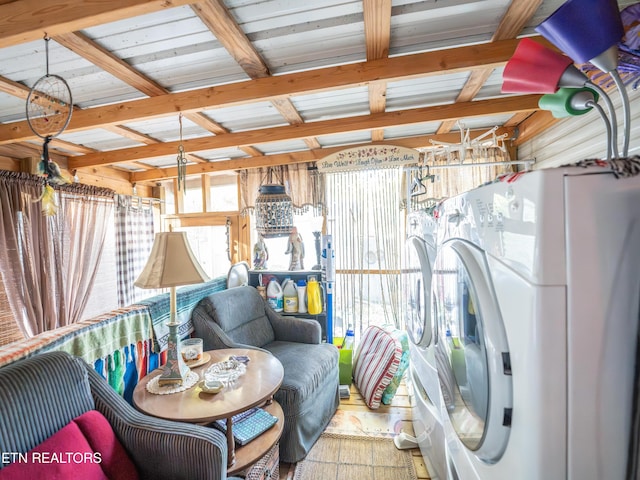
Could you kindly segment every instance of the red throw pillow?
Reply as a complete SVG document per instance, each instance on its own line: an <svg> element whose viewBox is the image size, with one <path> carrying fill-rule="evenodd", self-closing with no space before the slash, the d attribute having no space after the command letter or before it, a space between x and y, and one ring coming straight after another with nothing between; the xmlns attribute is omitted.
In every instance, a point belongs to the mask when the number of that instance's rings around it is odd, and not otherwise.
<svg viewBox="0 0 640 480"><path fill-rule="evenodd" d="M31 480L39 478L54 480L80 479L85 480L139 480L137 470L117 438L105 417L96 410L91 410L78 417L26 454L10 453L10 459L4 452L2 460L11 460L11 464L0 470L0 480Z"/></svg>
<svg viewBox="0 0 640 480"><path fill-rule="evenodd" d="M11 453L13 463L0 470L0 480L32 480L36 479L61 480L75 479L90 480L109 480L102 469L98 458L80 430L77 424L71 422L33 449L25 454ZM3 452L5 458L8 452Z"/></svg>
<svg viewBox="0 0 640 480"><path fill-rule="evenodd" d="M137 470L115 434L107 419L97 410L91 410L73 420L79 427L94 452L99 452L101 457L101 461L100 465L107 476L111 480L138 480Z"/></svg>

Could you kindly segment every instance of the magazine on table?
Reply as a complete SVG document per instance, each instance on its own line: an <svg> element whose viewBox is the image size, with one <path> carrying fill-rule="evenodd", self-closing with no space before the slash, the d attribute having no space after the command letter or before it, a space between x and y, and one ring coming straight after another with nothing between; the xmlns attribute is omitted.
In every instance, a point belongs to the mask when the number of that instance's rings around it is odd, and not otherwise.
<svg viewBox="0 0 640 480"><path fill-rule="evenodd" d="M240 413L232 417L232 429L235 442L240 445L244 445L254 439L277 423L277 418L261 408L256 407ZM222 431L226 433L226 419L222 419L215 421L215 426Z"/></svg>

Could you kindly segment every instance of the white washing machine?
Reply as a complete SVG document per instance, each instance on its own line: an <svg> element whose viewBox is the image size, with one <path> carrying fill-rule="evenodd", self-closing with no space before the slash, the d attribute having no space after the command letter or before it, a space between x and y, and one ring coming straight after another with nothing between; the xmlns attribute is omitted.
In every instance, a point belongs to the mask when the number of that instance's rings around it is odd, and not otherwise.
<svg viewBox="0 0 640 480"><path fill-rule="evenodd" d="M615 178L609 163L598 162L600 166L555 168L514 175L443 202L438 211L438 253L433 271L434 321L438 325L439 349L445 368L439 369L443 400L441 409L448 456L448 478L506 480L525 479L617 480L626 478L632 421L640 298L640 177Z"/></svg>
<svg viewBox="0 0 640 480"><path fill-rule="evenodd" d="M435 222L432 216L424 211L416 211L407 216L407 236L405 252L405 272L403 276L403 285L404 305L406 305L405 323L409 339L410 357L408 375L414 432L427 467L432 479L444 480L446 476L446 466L444 432L440 414L440 390L434 348L437 332L432 320L431 303L430 299L432 266L436 256L435 243Z"/></svg>

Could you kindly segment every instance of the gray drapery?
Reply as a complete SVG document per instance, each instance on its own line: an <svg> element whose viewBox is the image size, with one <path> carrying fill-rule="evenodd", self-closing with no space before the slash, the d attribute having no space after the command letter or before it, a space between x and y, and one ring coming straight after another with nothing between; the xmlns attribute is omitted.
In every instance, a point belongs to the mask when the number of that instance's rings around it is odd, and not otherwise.
<svg viewBox="0 0 640 480"><path fill-rule="evenodd" d="M58 213L53 216L43 216L39 199L42 192L43 178L25 173L0 171L0 222L2 229L0 236L0 270L11 309L20 329L26 337L79 321L90 293L102 252L109 213L113 207L113 190L77 184L73 184L54 187Z"/></svg>

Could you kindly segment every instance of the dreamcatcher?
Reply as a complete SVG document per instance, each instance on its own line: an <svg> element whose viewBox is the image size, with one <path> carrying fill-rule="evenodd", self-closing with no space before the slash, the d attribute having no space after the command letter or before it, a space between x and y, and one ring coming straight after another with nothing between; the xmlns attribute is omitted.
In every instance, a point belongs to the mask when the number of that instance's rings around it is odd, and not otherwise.
<svg viewBox="0 0 640 480"><path fill-rule="evenodd" d="M42 158L39 164L39 172L43 177L43 191L41 197L35 201L42 201L42 210L45 215L54 215L57 211L57 206L55 202L55 194L52 185L59 185L71 182L62 173L58 165L49 158L48 146L51 140L62 133L69 123L72 113L72 98L71 91L66 81L61 76L49 74L49 38L45 36L46 66L46 74L37 80L29 92L26 102L26 115L29 126L36 135L44 140Z"/></svg>

